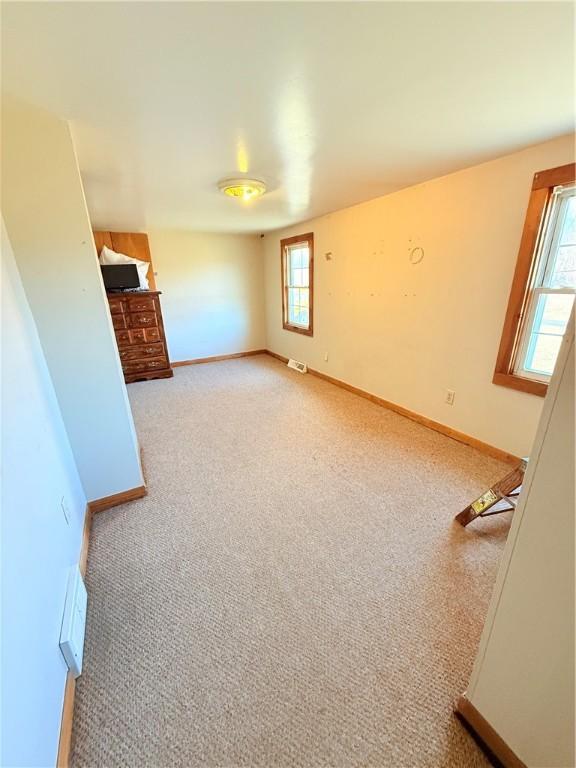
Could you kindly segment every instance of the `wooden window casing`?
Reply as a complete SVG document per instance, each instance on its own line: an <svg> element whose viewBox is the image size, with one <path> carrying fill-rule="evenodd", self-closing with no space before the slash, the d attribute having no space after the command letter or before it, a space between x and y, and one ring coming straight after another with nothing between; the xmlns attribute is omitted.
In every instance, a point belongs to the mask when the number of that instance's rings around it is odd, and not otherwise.
<svg viewBox="0 0 576 768"><path fill-rule="evenodd" d="M493 383L544 397L548 388L548 383L520 376L514 372L514 363L523 332L530 295L537 267L538 248L546 222L546 216L555 186L574 184L576 176L576 164L574 163L539 172L534 175L518 256L493 377Z"/></svg>
<svg viewBox="0 0 576 768"><path fill-rule="evenodd" d="M283 329L309 336L313 336L314 280L314 239L313 232L288 238L281 240L281 265L282 287L282 311ZM307 244L309 256L308 263L308 286L290 286L288 277L288 247L300 244ZM289 315L289 291L291 287L298 289L302 287L308 289L309 312L308 325L304 326L290 322Z"/></svg>

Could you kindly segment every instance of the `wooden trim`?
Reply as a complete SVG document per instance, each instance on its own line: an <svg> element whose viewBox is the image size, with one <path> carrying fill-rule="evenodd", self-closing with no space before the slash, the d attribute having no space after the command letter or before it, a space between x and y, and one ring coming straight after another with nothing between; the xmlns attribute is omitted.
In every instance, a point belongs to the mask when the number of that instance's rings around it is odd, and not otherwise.
<svg viewBox="0 0 576 768"><path fill-rule="evenodd" d="M314 276L314 234L311 232L305 234L283 239L280 241L281 259L281 278L282 300L282 317L283 329L293 332L312 337L313 336ZM309 258L309 328L303 328L290 324L286 319L286 315L288 304L286 272L286 265L285 250L287 246L307 241L310 255Z"/></svg>
<svg viewBox="0 0 576 768"><path fill-rule="evenodd" d="M94 240L98 255L104 245L113 250L149 263L147 274L150 290L156 291L156 283L147 234L143 233L134 233L103 231L93 231Z"/></svg>
<svg viewBox="0 0 576 768"><path fill-rule="evenodd" d="M316 370L308 368L308 373L379 405L395 412L443 435L469 446L485 454L508 464L517 465L521 459L514 455L471 436L454 429L385 399L380 397ZM283 362L287 362L288 358L268 350L267 354Z"/></svg>
<svg viewBox="0 0 576 768"><path fill-rule="evenodd" d="M549 386L546 382L533 380L524 378L511 373L506 374L495 372L493 376L493 383L498 385L505 386L523 392L545 397Z"/></svg>
<svg viewBox="0 0 576 768"><path fill-rule="evenodd" d="M535 173L533 180L532 190L555 187L560 185L573 184L576 178L576 163L572 163Z"/></svg>
<svg viewBox="0 0 576 768"><path fill-rule="evenodd" d="M454 711L459 716L478 738L480 744L499 760L505 768L527 768L526 765L506 743L490 724L468 699L465 694L459 697Z"/></svg>
<svg viewBox="0 0 576 768"><path fill-rule="evenodd" d="M73 720L75 689L76 680L69 671L67 674L64 694L59 741L57 757L57 768L68 768L70 755ZM92 522L92 511L87 503L85 514L79 562L80 571L83 577L85 576L88 556L90 535Z"/></svg>
<svg viewBox="0 0 576 768"><path fill-rule="evenodd" d="M84 578L86 571L89 548L89 544L92 522L93 511L91 509L89 504L87 504L85 514L79 563L79 568L82 575Z"/></svg>
<svg viewBox="0 0 576 768"><path fill-rule="evenodd" d="M171 363L172 367L177 367L201 364L221 361L246 357L258 355L267 353L265 349L258 349L249 351L208 357L188 360L177 361Z"/></svg>
<svg viewBox="0 0 576 768"><path fill-rule="evenodd" d="M513 362L528 301L530 284L532 280L535 266L534 254L536 249L546 209L550 196L550 188L542 188L532 192L530 197L506 313L494 373L493 383L505 386L513 386L508 378L513 375L512 370Z"/></svg>
<svg viewBox="0 0 576 768"><path fill-rule="evenodd" d="M146 486L144 485L135 488L88 502L88 507L92 513L98 513L119 505L144 497L147 493Z"/></svg>
<svg viewBox="0 0 576 768"><path fill-rule="evenodd" d="M527 379L514 374L513 368L528 306L529 296L537 265L536 255L549 203L554 187L576 181L576 164L572 163L536 173L534 176L512 284L493 376L493 383L538 396L545 396L549 385L545 382Z"/></svg>

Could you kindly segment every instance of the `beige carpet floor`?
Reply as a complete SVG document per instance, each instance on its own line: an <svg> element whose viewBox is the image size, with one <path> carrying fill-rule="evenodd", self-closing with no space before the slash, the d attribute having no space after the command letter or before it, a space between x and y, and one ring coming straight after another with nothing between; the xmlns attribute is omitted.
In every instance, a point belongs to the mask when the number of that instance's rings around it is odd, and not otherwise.
<svg viewBox="0 0 576 768"><path fill-rule="evenodd" d="M73 768L84 766L338 767L429 768L487 766L486 759L452 714L452 702L466 687L509 522L507 514L462 528L452 522L453 515L506 470L504 466L464 446L312 376L299 375L267 356L176 369L174 379L130 385L129 393L144 454L149 493L145 499L94 516L87 576L89 603L84 672L77 685L73 739Z"/></svg>

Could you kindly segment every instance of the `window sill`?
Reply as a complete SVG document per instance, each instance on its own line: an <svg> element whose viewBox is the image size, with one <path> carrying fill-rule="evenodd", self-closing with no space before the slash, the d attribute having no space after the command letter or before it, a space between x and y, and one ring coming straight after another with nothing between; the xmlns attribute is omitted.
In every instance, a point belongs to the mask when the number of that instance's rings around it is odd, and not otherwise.
<svg viewBox="0 0 576 768"><path fill-rule="evenodd" d="M313 336L313 332L312 327L308 329L286 323L283 324L283 329L305 335L309 336Z"/></svg>
<svg viewBox="0 0 576 768"><path fill-rule="evenodd" d="M543 397L547 394L548 384L544 382L527 379L513 374L508 374L495 372L493 378L493 383L500 386L504 386L519 391Z"/></svg>

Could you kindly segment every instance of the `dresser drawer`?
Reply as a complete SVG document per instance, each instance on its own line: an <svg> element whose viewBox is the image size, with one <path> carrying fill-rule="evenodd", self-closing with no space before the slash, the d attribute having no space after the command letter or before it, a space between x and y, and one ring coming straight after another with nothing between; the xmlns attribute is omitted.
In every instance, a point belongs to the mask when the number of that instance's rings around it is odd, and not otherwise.
<svg viewBox="0 0 576 768"><path fill-rule="evenodd" d="M147 328L144 332L145 334L145 342L151 342L162 341L163 337L161 333L160 328L156 327ZM138 331L134 331L133 333L139 332L144 329L138 329Z"/></svg>
<svg viewBox="0 0 576 768"><path fill-rule="evenodd" d="M126 329L128 327L127 320L127 315L123 314L111 314L114 329L118 331Z"/></svg>
<svg viewBox="0 0 576 768"><path fill-rule="evenodd" d="M130 345L131 342L130 333L128 330L116 330L116 336L118 347Z"/></svg>
<svg viewBox="0 0 576 768"><path fill-rule="evenodd" d="M130 342L132 345L137 344L143 344L147 342L146 335L146 330L143 328L138 328L130 331L129 335L130 337Z"/></svg>
<svg viewBox="0 0 576 768"><path fill-rule="evenodd" d="M151 372L156 370L167 369L169 366L167 358L165 356L147 360L130 361L123 363L123 370L125 374L134 374Z"/></svg>
<svg viewBox="0 0 576 768"><path fill-rule="evenodd" d="M128 330L116 330L116 337L118 346L123 348L128 346L139 345L150 343L161 342L163 339L160 329L156 326L151 328L139 328Z"/></svg>
<svg viewBox="0 0 576 768"><path fill-rule="evenodd" d="M156 312L132 312L128 315L129 321L129 327L133 328L144 327L158 327L158 322Z"/></svg>
<svg viewBox="0 0 576 768"><path fill-rule="evenodd" d="M144 359L162 356L164 355L164 347L162 343L157 343L153 344L141 345L127 347L120 350L120 357L123 363L127 361Z"/></svg>
<svg viewBox="0 0 576 768"><path fill-rule="evenodd" d="M125 299L121 298L116 298L108 297L108 300L111 314L119 314L124 312L125 310L126 303Z"/></svg>
<svg viewBox="0 0 576 768"><path fill-rule="evenodd" d="M152 297L131 296L127 298L127 309L131 312L154 312L156 309L154 302L154 298Z"/></svg>

